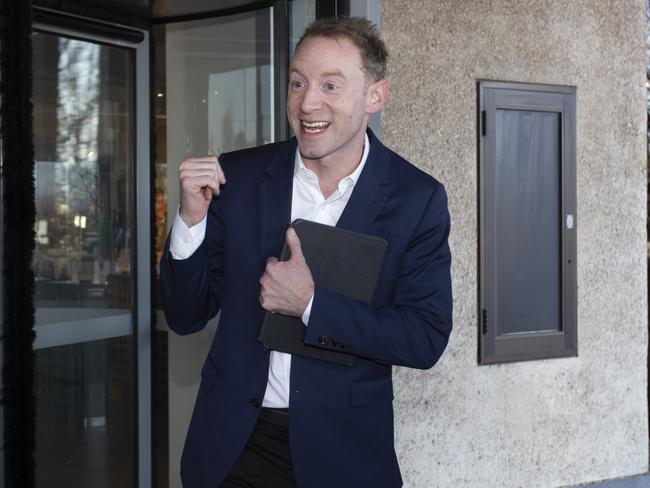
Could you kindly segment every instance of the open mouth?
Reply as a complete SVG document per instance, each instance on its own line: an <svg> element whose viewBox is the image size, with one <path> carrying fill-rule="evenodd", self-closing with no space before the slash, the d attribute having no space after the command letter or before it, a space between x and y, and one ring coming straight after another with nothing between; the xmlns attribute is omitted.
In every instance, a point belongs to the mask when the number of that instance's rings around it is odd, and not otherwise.
<svg viewBox="0 0 650 488"><path fill-rule="evenodd" d="M315 134L324 132L331 124L330 122L321 121L313 122L308 122L303 120L301 121L304 131L310 134Z"/></svg>

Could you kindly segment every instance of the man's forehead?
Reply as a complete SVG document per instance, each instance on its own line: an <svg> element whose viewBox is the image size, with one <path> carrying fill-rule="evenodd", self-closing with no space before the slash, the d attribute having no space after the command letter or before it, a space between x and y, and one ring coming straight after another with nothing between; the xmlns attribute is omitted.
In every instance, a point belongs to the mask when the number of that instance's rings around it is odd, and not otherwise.
<svg viewBox="0 0 650 488"><path fill-rule="evenodd" d="M360 50L353 42L346 37L335 37L313 36L304 39L296 51L290 65L290 71L301 71L301 69L316 67L321 67L325 74L333 74L337 73L343 75L343 71L340 69L341 61L345 58L350 61L354 61L360 71L363 73L363 68Z"/></svg>

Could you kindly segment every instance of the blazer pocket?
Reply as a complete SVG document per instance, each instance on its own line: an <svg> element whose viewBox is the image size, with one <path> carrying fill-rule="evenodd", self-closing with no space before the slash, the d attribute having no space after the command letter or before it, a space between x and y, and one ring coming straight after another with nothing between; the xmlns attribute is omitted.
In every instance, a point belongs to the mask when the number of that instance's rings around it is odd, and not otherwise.
<svg viewBox="0 0 650 488"><path fill-rule="evenodd" d="M367 380L356 381L351 384L351 406L360 406L392 402L393 396L392 378L389 375L384 377L374 378Z"/></svg>
<svg viewBox="0 0 650 488"><path fill-rule="evenodd" d="M219 375L219 373L211 358L210 354L208 354L201 371L201 383L200 388L207 392L211 389Z"/></svg>

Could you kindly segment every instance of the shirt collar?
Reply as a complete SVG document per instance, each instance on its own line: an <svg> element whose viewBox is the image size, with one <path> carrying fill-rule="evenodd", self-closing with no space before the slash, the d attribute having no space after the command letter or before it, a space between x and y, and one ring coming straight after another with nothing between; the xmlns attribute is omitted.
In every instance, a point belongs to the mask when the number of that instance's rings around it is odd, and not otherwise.
<svg viewBox="0 0 650 488"><path fill-rule="evenodd" d="M350 186L355 185L366 163L369 154L370 144L367 133L364 136L364 148L361 160L353 172L346 176L339 182L338 187L341 194ZM306 167L303 162L297 147L295 155L294 168L294 178L299 173L309 173L313 174L313 172Z"/></svg>

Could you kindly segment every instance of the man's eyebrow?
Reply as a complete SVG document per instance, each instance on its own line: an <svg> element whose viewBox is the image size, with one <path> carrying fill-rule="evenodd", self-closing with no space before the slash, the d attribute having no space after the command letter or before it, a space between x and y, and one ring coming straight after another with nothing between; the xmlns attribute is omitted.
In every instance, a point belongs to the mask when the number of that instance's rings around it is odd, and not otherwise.
<svg viewBox="0 0 650 488"><path fill-rule="evenodd" d="M335 76L343 78L345 78L345 75L339 70L336 70L332 71L323 73L323 76L326 77Z"/></svg>
<svg viewBox="0 0 650 488"><path fill-rule="evenodd" d="M336 76L342 78L346 78L342 71L338 70L332 70L334 71L329 71L321 74L322 77L327 77ZM300 70L293 66L290 66L288 74L295 73L303 77L306 77Z"/></svg>

